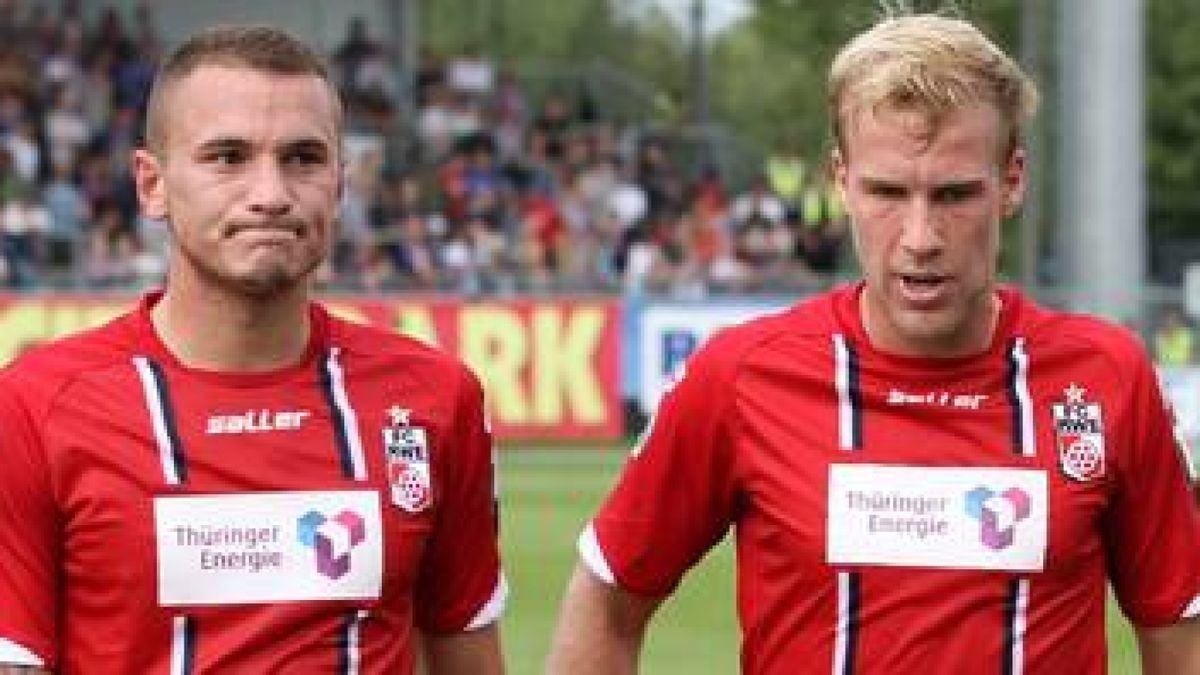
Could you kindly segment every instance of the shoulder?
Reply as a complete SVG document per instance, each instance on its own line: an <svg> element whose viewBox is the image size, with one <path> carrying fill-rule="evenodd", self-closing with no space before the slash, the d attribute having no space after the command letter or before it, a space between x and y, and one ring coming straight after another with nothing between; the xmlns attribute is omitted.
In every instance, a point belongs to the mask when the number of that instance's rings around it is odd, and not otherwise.
<svg viewBox="0 0 1200 675"><path fill-rule="evenodd" d="M772 359L775 353L785 349L789 355L819 345L828 345L829 336L838 332L838 320L835 316L835 302L840 291L833 291L802 300L784 310L774 312L716 331L687 362L689 375L699 371L726 381L733 380L749 360L761 358Z"/></svg>
<svg viewBox="0 0 1200 675"><path fill-rule="evenodd" d="M1053 354L1071 355L1076 354L1102 358L1109 361L1112 366L1123 370L1131 367L1149 366L1150 362L1143 343L1138 335L1131 329L1103 318L1092 315L1046 308L1028 299L1022 299L1023 304L1018 331L1027 335L1032 349Z"/></svg>
<svg viewBox="0 0 1200 675"><path fill-rule="evenodd" d="M24 401L28 406L48 405L58 393L78 378L129 362L136 336L131 324L134 319L131 314L125 314L101 326L30 347L12 362L0 370L0 390L11 399Z"/></svg>
<svg viewBox="0 0 1200 675"><path fill-rule="evenodd" d="M369 369L373 367L386 369L397 376L410 376L427 384L467 381L475 383L475 377L460 359L437 346L381 327L357 323L330 316L328 322L331 340L342 352L348 361Z"/></svg>
<svg viewBox="0 0 1200 675"><path fill-rule="evenodd" d="M749 356L768 350L782 342L793 343L797 341L826 340L838 330L834 310L837 291L814 296L803 300L785 309L758 317L737 325L725 328L715 333L696 354L696 360L725 364L731 366L741 363Z"/></svg>

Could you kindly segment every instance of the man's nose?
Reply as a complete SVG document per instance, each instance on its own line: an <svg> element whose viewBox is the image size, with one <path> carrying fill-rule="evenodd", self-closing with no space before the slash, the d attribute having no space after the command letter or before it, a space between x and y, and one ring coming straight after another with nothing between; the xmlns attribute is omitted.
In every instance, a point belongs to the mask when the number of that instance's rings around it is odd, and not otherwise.
<svg viewBox="0 0 1200 675"><path fill-rule="evenodd" d="M249 200L248 207L252 212L266 216L277 217L288 213L291 208L290 191L283 167L273 160L265 160L259 162L252 174L249 189Z"/></svg>
<svg viewBox="0 0 1200 675"><path fill-rule="evenodd" d="M910 203L903 223L900 242L905 251L917 257L926 257L938 253L944 244L941 232L936 222L928 200L917 197Z"/></svg>

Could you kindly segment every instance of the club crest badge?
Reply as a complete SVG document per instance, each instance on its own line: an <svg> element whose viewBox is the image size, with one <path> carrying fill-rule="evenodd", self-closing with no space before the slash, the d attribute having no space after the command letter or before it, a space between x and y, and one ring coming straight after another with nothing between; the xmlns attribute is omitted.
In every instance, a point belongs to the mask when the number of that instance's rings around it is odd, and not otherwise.
<svg viewBox="0 0 1200 675"><path fill-rule="evenodd" d="M1064 474L1074 480L1085 483L1104 476L1106 465L1102 412L1100 403L1086 401L1086 390L1073 382L1064 392L1067 401L1052 404L1054 427L1059 455L1060 467Z"/></svg>
<svg viewBox="0 0 1200 675"><path fill-rule="evenodd" d="M387 463L387 471L391 500L398 507L409 513L418 513L428 508L433 500L427 436L425 429L411 424L411 410L393 405L388 411L391 423L382 430Z"/></svg>

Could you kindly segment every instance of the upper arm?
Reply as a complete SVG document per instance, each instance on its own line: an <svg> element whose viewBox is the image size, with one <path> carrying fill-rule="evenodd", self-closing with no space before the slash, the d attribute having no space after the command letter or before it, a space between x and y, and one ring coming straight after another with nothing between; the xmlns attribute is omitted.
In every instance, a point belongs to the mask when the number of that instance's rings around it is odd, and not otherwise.
<svg viewBox="0 0 1200 675"><path fill-rule="evenodd" d="M499 619L504 607L507 588L500 566L498 535L498 509L495 489L492 439L484 417L482 391L477 381L463 370L462 385L439 445L430 449L434 472L436 523L422 558L420 577L415 587L418 626L427 633L451 633L480 628Z"/></svg>
<svg viewBox="0 0 1200 675"><path fill-rule="evenodd" d="M422 639L426 674L431 675L499 675L504 672L500 646L499 631L495 623L476 630L447 634L424 634Z"/></svg>
<svg viewBox="0 0 1200 675"><path fill-rule="evenodd" d="M551 675L621 674L637 672L637 662L648 623L662 601L661 597L636 595L598 578L583 563L576 567L566 591L546 670Z"/></svg>
<svg viewBox="0 0 1200 675"><path fill-rule="evenodd" d="M594 572L604 567L615 582L626 590L648 597L670 594L684 574L724 536L736 514L740 475L732 426L736 417L731 377L720 359L704 358L705 351L690 359L683 377L665 394L647 431L626 464L617 483L593 519L583 542L594 541L593 557L584 548L585 561L604 560L604 566L591 565Z"/></svg>
<svg viewBox="0 0 1200 675"><path fill-rule="evenodd" d="M1155 628L1136 627L1136 630L1144 675L1172 675L1178 673L1200 673L1200 618L1192 618L1176 624Z"/></svg>
<svg viewBox="0 0 1200 675"><path fill-rule="evenodd" d="M0 523L0 617L0 642L9 641L36 656L42 663L53 664L55 653L57 582L57 511L52 493L49 474L37 428L28 411L17 398L11 382L0 380Z"/></svg>
<svg viewBox="0 0 1200 675"><path fill-rule="evenodd" d="M1200 568L1193 562L1200 558L1200 512L1190 491L1189 480L1174 431L1171 416L1164 401L1156 376L1149 363L1143 361L1131 367L1128 424L1118 440L1116 470L1116 493L1105 517L1105 542L1113 588L1123 610L1136 625L1163 626L1176 623L1185 617L1187 607L1200 599Z"/></svg>

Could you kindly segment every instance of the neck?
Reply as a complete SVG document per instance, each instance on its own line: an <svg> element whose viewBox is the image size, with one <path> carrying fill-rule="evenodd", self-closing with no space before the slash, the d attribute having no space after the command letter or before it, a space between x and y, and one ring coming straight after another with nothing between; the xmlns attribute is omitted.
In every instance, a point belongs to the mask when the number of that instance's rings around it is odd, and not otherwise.
<svg viewBox="0 0 1200 675"><path fill-rule="evenodd" d="M983 353L989 348L998 326L1003 303L997 291L993 290L980 299L984 309L977 313L974 322L970 318L962 331L944 335L905 336L897 326L881 328L878 324L887 321L887 317L877 317L866 290L859 299L859 311L861 320L869 341L876 349L902 356L929 358L954 358L970 356Z"/></svg>
<svg viewBox="0 0 1200 675"><path fill-rule="evenodd" d="M180 362L189 367L216 371L267 371L299 363L307 350L311 328L308 311L308 297L303 287L278 295L261 298L249 298L244 295L207 289L202 293L180 286L169 285L161 300L152 308L151 317L155 330L169 350Z"/></svg>

